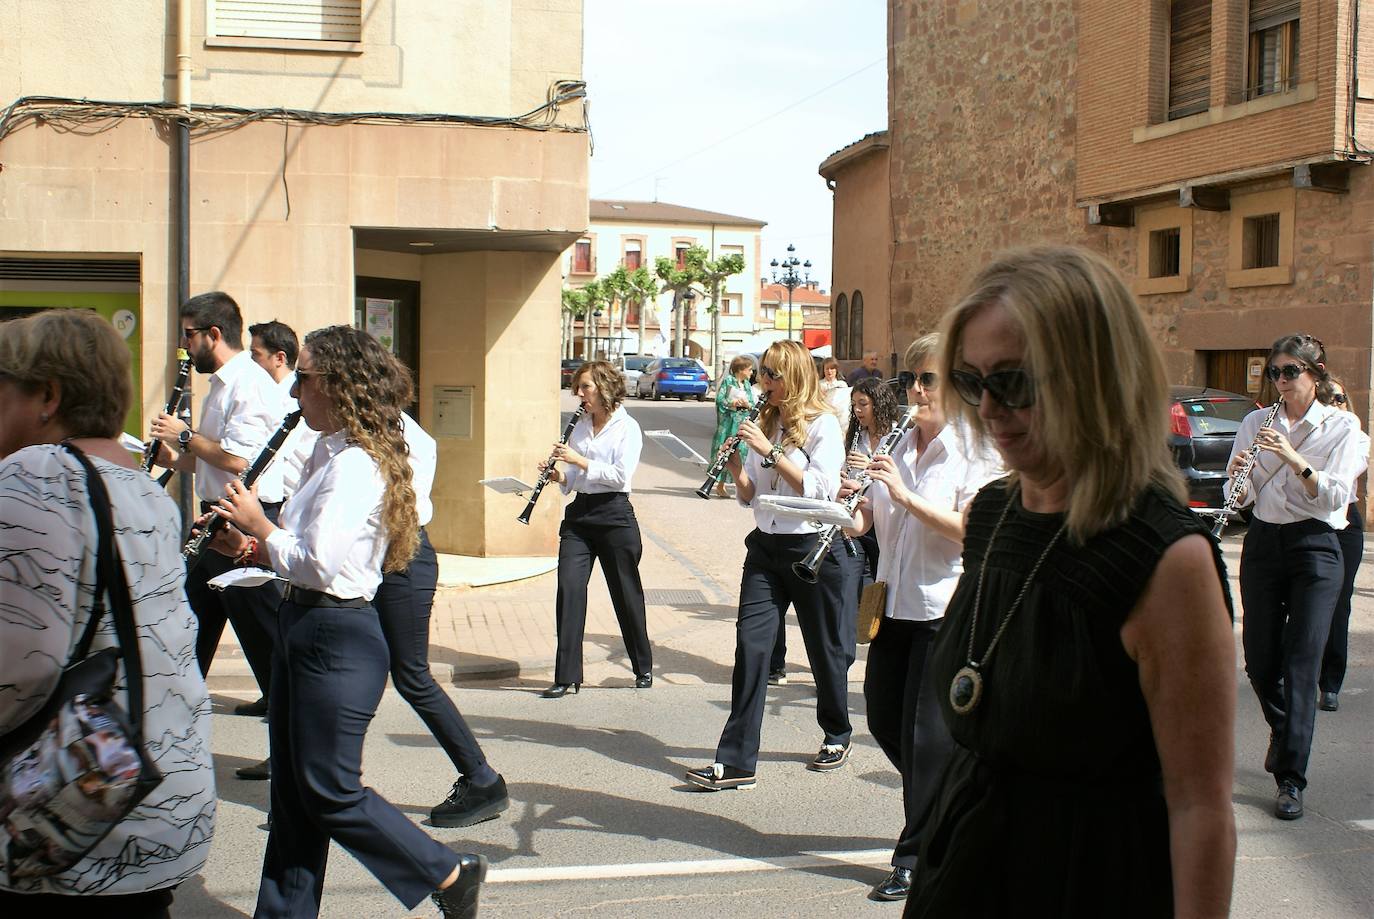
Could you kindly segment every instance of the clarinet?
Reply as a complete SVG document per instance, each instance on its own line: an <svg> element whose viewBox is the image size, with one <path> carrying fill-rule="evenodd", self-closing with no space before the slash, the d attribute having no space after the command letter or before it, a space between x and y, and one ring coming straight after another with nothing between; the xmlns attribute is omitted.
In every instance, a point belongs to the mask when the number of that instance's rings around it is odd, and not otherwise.
<svg viewBox="0 0 1374 919"><path fill-rule="evenodd" d="M302 413L298 410L286 415L280 426L248 468L239 477L239 481L247 490L269 466L292 430L300 420ZM215 513L207 522L204 528L184 545L182 553L187 562L188 571L198 563L209 540L228 523L227 519Z"/></svg>
<svg viewBox="0 0 1374 919"><path fill-rule="evenodd" d="M1269 410L1248 450L1248 454L1242 466L1237 472L1232 482L1230 493L1223 506L1214 516L1212 535L1214 539L1219 540L1230 518L1235 512L1239 497L1244 491L1253 468L1258 458L1258 448L1259 431L1272 426L1283 403L1281 396Z"/></svg>
<svg viewBox="0 0 1374 919"><path fill-rule="evenodd" d="M802 561L793 563L792 569L797 576L806 583L813 584L817 582L819 568L837 535L842 534L842 527L832 523L822 530L816 546ZM919 406L913 406L893 428L884 437L875 451L873 457L889 455L896 446L915 424ZM859 473L858 479L859 487L841 503L845 510L852 515L873 480L867 469Z"/></svg>
<svg viewBox="0 0 1374 919"><path fill-rule="evenodd" d="M711 491L724 471L728 461L734 453L741 441L741 436L738 431L726 439L708 470L703 484L696 492L697 496L709 500ZM767 393L763 393L744 421L757 422L762 410L767 403Z"/></svg>
<svg viewBox="0 0 1374 919"><path fill-rule="evenodd" d="M178 349L179 366L175 382L164 410L164 414L173 415L178 411L189 392L189 379L193 361L185 349ZM160 447L160 441L150 436L148 442L145 446L142 467L143 471L150 473L155 463ZM168 470L158 481L163 486L173 470Z"/></svg>
<svg viewBox="0 0 1374 919"><path fill-rule="evenodd" d="M852 409L850 423L854 431L847 446L845 456L857 450L864 431ZM847 555L852 558L857 556L857 550L852 539L848 535L841 532L840 536ZM846 464L842 470L842 477L849 477L845 474L851 471L846 459Z"/></svg>
<svg viewBox="0 0 1374 919"><path fill-rule="evenodd" d="M529 525L532 513L543 489L544 489L553 473L555 454L551 453L544 469L541 473L525 508L517 519L521 524ZM586 411L586 405L579 405L564 429L559 441L559 445L566 445L577 423Z"/></svg>

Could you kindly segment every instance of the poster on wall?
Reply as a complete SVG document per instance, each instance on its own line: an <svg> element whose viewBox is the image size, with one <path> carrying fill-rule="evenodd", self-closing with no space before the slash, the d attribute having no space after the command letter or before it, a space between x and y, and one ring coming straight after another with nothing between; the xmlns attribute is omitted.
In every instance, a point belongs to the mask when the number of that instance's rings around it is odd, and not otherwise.
<svg viewBox="0 0 1374 919"><path fill-rule="evenodd" d="M365 330L379 341L382 345L394 354L396 353L395 334L395 317L396 301L389 299L365 298Z"/></svg>

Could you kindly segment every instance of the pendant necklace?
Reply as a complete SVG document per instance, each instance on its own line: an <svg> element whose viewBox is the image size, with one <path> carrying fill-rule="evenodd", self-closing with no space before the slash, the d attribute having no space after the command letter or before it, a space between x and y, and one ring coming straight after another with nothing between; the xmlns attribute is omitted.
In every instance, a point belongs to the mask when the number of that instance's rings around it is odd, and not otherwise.
<svg viewBox="0 0 1374 919"><path fill-rule="evenodd" d="M983 561L980 567L970 628L967 664L957 671L950 685L949 698L953 712L965 716L976 707L981 699L984 681L981 672L993 653L1039 570L1067 527L1066 521L1048 542L1023 584L1018 594L1003 618L981 660L974 659L974 644L986 568L998 533L1012 505L1019 497L1019 488L1014 490L999 518L986 547Z"/></svg>

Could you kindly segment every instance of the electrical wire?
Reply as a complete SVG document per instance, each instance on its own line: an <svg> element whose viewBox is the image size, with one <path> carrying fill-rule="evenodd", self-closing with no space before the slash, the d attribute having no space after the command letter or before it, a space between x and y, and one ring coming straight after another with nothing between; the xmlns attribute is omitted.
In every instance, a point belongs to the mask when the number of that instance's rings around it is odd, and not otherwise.
<svg viewBox="0 0 1374 919"><path fill-rule="evenodd" d="M190 123L193 136L204 136L237 129L262 120L279 120L284 123L333 126L349 124L437 124L483 126L590 134L585 82L565 80L553 83L547 102L525 113L512 116L492 116L433 113L352 112L332 113L286 108L248 108L220 105L191 105L188 109L169 102L114 102L47 96L22 96L10 104L0 116L0 140L29 124L42 124L59 131L85 135L100 134L126 118L143 117L169 125L182 118ZM564 107L581 101L580 123L565 124L558 121Z"/></svg>

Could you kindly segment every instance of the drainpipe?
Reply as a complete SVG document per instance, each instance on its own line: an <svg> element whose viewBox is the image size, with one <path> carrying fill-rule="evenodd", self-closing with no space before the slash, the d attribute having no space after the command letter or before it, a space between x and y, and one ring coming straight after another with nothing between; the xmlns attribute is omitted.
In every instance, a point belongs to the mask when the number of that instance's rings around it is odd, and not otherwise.
<svg viewBox="0 0 1374 919"><path fill-rule="evenodd" d="M184 117L177 120L176 131L176 200L175 205L177 280L175 296L171 312L171 328L180 330L179 308L189 297L190 220L189 207L190 183L190 121ZM191 104L191 35L192 29L191 0L178 0L176 101L179 108L188 111ZM179 483L178 502L181 509L184 532L188 533L197 511L191 474L177 476ZM189 424L189 400L184 409ZM180 345L179 330L175 344Z"/></svg>

